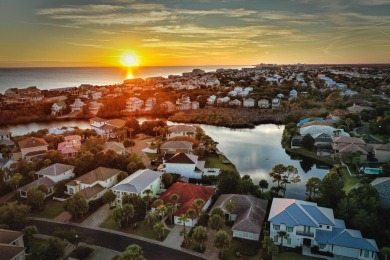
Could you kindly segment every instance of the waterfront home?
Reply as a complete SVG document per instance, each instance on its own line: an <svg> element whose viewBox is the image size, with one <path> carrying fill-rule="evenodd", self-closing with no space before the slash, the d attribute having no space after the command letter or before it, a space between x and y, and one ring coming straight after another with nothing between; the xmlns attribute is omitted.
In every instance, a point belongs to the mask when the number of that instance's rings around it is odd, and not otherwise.
<svg viewBox="0 0 390 260"><path fill-rule="evenodd" d="M372 107L362 106L354 104L352 105L354 106L347 107L347 110L351 113L361 114L362 112L366 110L367 111L375 110Z"/></svg>
<svg viewBox="0 0 390 260"><path fill-rule="evenodd" d="M281 106L281 99L279 98L273 98L271 102L272 108L273 109L277 108Z"/></svg>
<svg viewBox="0 0 390 260"><path fill-rule="evenodd" d="M55 103L54 103L51 108L52 114L52 115L56 115L59 114L66 109L67 105L66 105L65 101L59 101Z"/></svg>
<svg viewBox="0 0 390 260"><path fill-rule="evenodd" d="M269 100L265 99L260 99L258 102L258 107L261 108L268 108L270 107L270 103Z"/></svg>
<svg viewBox="0 0 390 260"><path fill-rule="evenodd" d="M168 134L170 138L180 136L187 136L189 135L193 136L195 135L196 129L194 126L188 125L172 125L174 126L169 126L168 130Z"/></svg>
<svg viewBox="0 0 390 260"><path fill-rule="evenodd" d="M40 138L33 137L29 137L25 139L24 139L18 143L19 146L21 150L21 158L23 159L30 160L35 157L39 157L42 156L47 153L48 149L48 144L44 139Z"/></svg>
<svg viewBox="0 0 390 260"><path fill-rule="evenodd" d="M27 257L25 252L27 248L24 246L23 233L24 232L2 229L0 229L0 254L2 259L19 260L23 260Z"/></svg>
<svg viewBox="0 0 390 260"><path fill-rule="evenodd" d="M243 102L243 107L254 107L255 103L255 100L252 98L247 98L249 99L244 99Z"/></svg>
<svg viewBox="0 0 390 260"><path fill-rule="evenodd" d="M319 251L332 253L336 257L349 257L355 259L376 259L378 250L375 240L363 238L359 230L347 229L343 220L334 218L333 210L329 208L320 207L315 203L292 199L274 198L272 204L268 220L270 223L270 236L277 245L283 242L283 246L294 248L303 246L303 255L311 247L318 247ZM283 239L278 235L280 231L286 232L290 237Z"/></svg>
<svg viewBox="0 0 390 260"><path fill-rule="evenodd" d="M180 153L174 154L165 154L163 164L165 167L160 169L160 171L179 174L183 177L201 179L203 173L205 161L198 161L198 156L192 154Z"/></svg>
<svg viewBox="0 0 390 260"><path fill-rule="evenodd" d="M300 135L304 136L307 134L311 134L309 135L314 136L318 134L326 134L332 137L349 137L349 134L343 131L345 130L341 129L337 129L333 127L326 125L309 125L311 126L300 127L299 130Z"/></svg>
<svg viewBox="0 0 390 260"><path fill-rule="evenodd" d="M76 179L71 181L66 184L67 188L67 194L72 195L80 191L88 201L100 198L103 194L107 188L110 188L117 183L117 177L121 170L110 168L103 167L99 167L81 176Z"/></svg>
<svg viewBox="0 0 390 260"><path fill-rule="evenodd" d="M193 209L198 213L194 216L190 217L189 216L187 221L184 225L194 227L197 223L199 215L202 210L206 210L210 205L212 200L212 197L216 189L212 187L208 187L189 183L176 182L165 191L159 198L164 201L164 204L169 203L173 203L170 198L174 194L180 195L176 205L177 209L174 215L174 223L176 224L183 225L183 224L179 219L181 214L186 214L189 209ZM200 209L196 206L195 202L197 199L201 199L205 202L204 206ZM152 210L156 210L155 209L152 204Z"/></svg>
<svg viewBox="0 0 390 260"><path fill-rule="evenodd" d="M98 113L99 109L103 106L103 104L96 101L93 101L89 103L89 106L88 104L90 114L94 115L94 116Z"/></svg>
<svg viewBox="0 0 390 260"><path fill-rule="evenodd" d="M176 110L176 105L169 101L166 101L162 103L161 102L160 107L161 107L165 109L167 113L168 112L172 112Z"/></svg>
<svg viewBox="0 0 390 260"><path fill-rule="evenodd" d="M366 160L369 153L372 149L372 147L371 146L366 144L365 141L359 138L353 137L348 137L340 136L338 137L334 137L332 140L332 148L334 152L335 156L340 156L344 154L357 153L361 154L360 155L360 160L362 161Z"/></svg>
<svg viewBox="0 0 390 260"><path fill-rule="evenodd" d="M79 135L72 135L64 137L65 141L58 144L57 150L61 152L65 157L72 157L78 153L80 151L81 147L81 136Z"/></svg>
<svg viewBox="0 0 390 260"><path fill-rule="evenodd" d="M176 106L178 110L183 110L198 109L199 107L199 102L195 101L191 101L189 96L184 94L182 97L176 100Z"/></svg>
<svg viewBox="0 0 390 260"><path fill-rule="evenodd" d="M85 103L81 101L81 99L80 98L76 98L74 102L74 104L73 102L70 106L71 108L71 112L80 112L85 105Z"/></svg>
<svg viewBox="0 0 390 260"><path fill-rule="evenodd" d="M232 106L241 107L241 101L237 99L235 99L229 102L229 106Z"/></svg>
<svg viewBox="0 0 390 260"><path fill-rule="evenodd" d="M186 153L192 153L193 149L193 143L185 141L167 141L161 145L160 150L162 154L167 154Z"/></svg>
<svg viewBox="0 0 390 260"><path fill-rule="evenodd" d="M151 111L154 106L156 105L157 101L158 100L154 97L151 97L147 99L145 103L145 107L144 110L147 111Z"/></svg>
<svg viewBox="0 0 390 260"><path fill-rule="evenodd" d="M153 171L148 169L142 169L144 170L139 170L124 179L114 186L110 188L116 195L116 204L121 205L123 196L128 195L137 195L143 197L146 195L144 190L150 190L151 192L150 196L154 197L160 192L161 188L161 177L162 173L157 171Z"/></svg>
<svg viewBox="0 0 390 260"><path fill-rule="evenodd" d="M103 144L103 147L106 151L106 149L110 149L114 151L118 154L121 155L129 155L130 153L130 151L125 148L123 144L124 143L114 142L107 142Z"/></svg>
<svg viewBox="0 0 390 260"><path fill-rule="evenodd" d="M90 121L91 129L95 130L97 134L102 136L106 138L115 138L117 137L116 132L117 130L122 128L125 126L126 122L125 120L117 119L108 120L97 117L95 117L90 119Z"/></svg>
<svg viewBox="0 0 390 260"><path fill-rule="evenodd" d="M217 100L217 105L226 104L230 101L230 98L228 96L221 98L217 98L216 102Z"/></svg>
<svg viewBox="0 0 390 260"><path fill-rule="evenodd" d="M128 99L127 99L126 103L126 107L124 111L127 112L134 112L141 111L144 105L144 101L136 97L132 97Z"/></svg>
<svg viewBox="0 0 390 260"><path fill-rule="evenodd" d="M15 145L14 144L14 143L11 139L12 134L11 133L10 131L6 130L0 130L0 145L11 146Z"/></svg>
<svg viewBox="0 0 390 260"><path fill-rule="evenodd" d="M371 182L371 186L372 186L377 190L379 194L380 202L381 207L388 209L390 208L390 177L379 177L381 178L376 178L375 180Z"/></svg>
<svg viewBox="0 0 390 260"><path fill-rule="evenodd" d="M373 151L374 157L379 161L377 162L385 163L389 161L390 161L390 145L388 144L371 144L371 146L373 147Z"/></svg>
<svg viewBox="0 0 390 260"><path fill-rule="evenodd" d="M91 94L92 99L96 100L102 98L102 92L97 91L93 91Z"/></svg>
<svg viewBox="0 0 390 260"><path fill-rule="evenodd" d="M236 237L245 239L258 241L260 236L266 213L268 204L267 200L260 199L255 197L251 195L227 194L222 194L214 204L213 208L221 208L231 221L235 222L234 223L231 229L233 233L233 237ZM229 201L233 201L235 206L235 210L231 213L227 210L226 206Z"/></svg>

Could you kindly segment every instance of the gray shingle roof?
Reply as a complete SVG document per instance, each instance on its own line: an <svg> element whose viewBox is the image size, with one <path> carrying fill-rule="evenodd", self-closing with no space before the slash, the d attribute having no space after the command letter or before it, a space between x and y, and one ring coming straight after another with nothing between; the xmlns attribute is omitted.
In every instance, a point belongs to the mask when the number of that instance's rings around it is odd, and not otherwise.
<svg viewBox="0 0 390 260"><path fill-rule="evenodd" d="M123 180L116 185L111 188L112 190L117 191L122 191L132 193L139 193L141 192L151 185L153 182L161 177L162 173L160 172L145 169L143 170L139 170L134 173Z"/></svg>
<svg viewBox="0 0 390 260"><path fill-rule="evenodd" d="M39 178L39 179L28 184L18 189L18 191L28 191L28 189L35 187L37 187L42 184L46 185L49 188L54 187L55 183L55 182L50 179L46 177L42 177L44 178Z"/></svg>
<svg viewBox="0 0 390 260"><path fill-rule="evenodd" d="M36 172L37 175L43 175L56 176L65 172L70 171L68 170L73 170L75 166L64 164L56 163L40 170L41 171Z"/></svg>
<svg viewBox="0 0 390 260"><path fill-rule="evenodd" d="M383 177L379 178L377 178L370 184L379 192L379 196L385 198L390 199L390 177Z"/></svg>

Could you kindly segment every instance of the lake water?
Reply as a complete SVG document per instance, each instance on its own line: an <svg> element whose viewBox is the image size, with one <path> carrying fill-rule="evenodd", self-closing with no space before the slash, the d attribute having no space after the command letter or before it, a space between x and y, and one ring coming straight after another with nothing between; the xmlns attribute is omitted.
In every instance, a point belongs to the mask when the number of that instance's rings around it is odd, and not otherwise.
<svg viewBox="0 0 390 260"><path fill-rule="evenodd" d="M271 187L273 184L268 174L274 165L281 163L285 165L294 165L298 170L301 178L301 182L296 184L292 183L287 185L286 197L290 198L301 199L305 199L305 184L309 178L315 176L321 179L326 175L329 170L317 168L315 164L307 160L292 160L282 147L281 144L282 135L284 127L271 124L257 126L253 129L234 129L205 125L202 126L206 133L219 143L217 148L234 164L241 175L249 174L256 185L260 179L267 179ZM88 121L82 120L69 120L71 121L40 123L34 123L9 126L0 128L9 130L15 135L21 135L32 131L36 131L40 129L65 126L70 127L77 126L82 129L90 128ZM137 118L141 123L148 118Z"/></svg>

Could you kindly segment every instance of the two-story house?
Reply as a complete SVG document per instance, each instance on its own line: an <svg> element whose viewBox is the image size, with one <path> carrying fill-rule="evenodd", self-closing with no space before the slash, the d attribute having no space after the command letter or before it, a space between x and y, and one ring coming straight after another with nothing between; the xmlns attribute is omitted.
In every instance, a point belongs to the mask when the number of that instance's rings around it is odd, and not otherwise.
<svg viewBox="0 0 390 260"><path fill-rule="evenodd" d="M347 257L355 259L376 259L378 250L375 240L363 238L360 231L357 230L347 229L343 220L334 218L333 210L329 208L320 207L315 203L292 199L274 198L272 204L268 220L270 223L270 236L276 245L283 243L283 246L294 248L304 246L303 254L305 252L305 248L309 248L314 246L318 247L319 251L332 253L334 256ZM288 238L283 238L279 235L281 230L288 234Z"/></svg>
<svg viewBox="0 0 390 260"><path fill-rule="evenodd" d="M13 146L14 144L14 143L11 139L12 134L11 133L10 131L4 130L0 130L0 145Z"/></svg>
<svg viewBox="0 0 390 260"><path fill-rule="evenodd" d="M63 142L59 143L57 148L61 153L62 154L67 157L71 157L75 155L80 151L81 147L81 136L79 135L69 135L71 136L66 136L64 139L66 140Z"/></svg>
<svg viewBox="0 0 390 260"><path fill-rule="evenodd" d="M151 196L154 197L160 192L161 186L161 178L162 172L153 171L148 169L142 169L144 170L139 170L130 175L114 186L110 189L116 194L116 204L122 204L122 200L123 196L128 195L137 195L143 197L147 194L144 193L145 190L151 190Z"/></svg>
<svg viewBox="0 0 390 260"><path fill-rule="evenodd" d="M103 167L99 167L81 176L76 179L71 181L66 184L67 188L67 194L72 195L80 191L88 201L100 198L107 188L110 188L117 183L117 177L121 170Z"/></svg>
<svg viewBox="0 0 390 260"><path fill-rule="evenodd" d="M145 103L145 107L144 110L147 111L151 111L154 106L156 105L157 101L158 100L154 97L151 97L147 99Z"/></svg>
<svg viewBox="0 0 390 260"><path fill-rule="evenodd" d="M180 153L174 154L165 154L163 163L166 167L159 170L169 173L175 173L179 174L184 177L191 178L195 178L199 179L202 178L203 171L204 169L205 161L198 161L198 156L192 154Z"/></svg>
<svg viewBox="0 0 390 260"><path fill-rule="evenodd" d="M144 105L144 101L136 97L132 97L128 99L127 98L125 112L134 112L141 111Z"/></svg>
<svg viewBox="0 0 390 260"><path fill-rule="evenodd" d="M76 98L74 102L75 103L73 103L70 105L72 113L73 112L78 112L82 110L82 109L85 105L86 104L82 101L81 100L80 98Z"/></svg>
<svg viewBox="0 0 390 260"><path fill-rule="evenodd" d="M48 144L44 139L40 138L33 137L29 137L25 139L24 139L18 143L19 146L21 150L21 155L22 159L31 160L32 158L41 156L47 153L48 149Z"/></svg>
<svg viewBox="0 0 390 260"><path fill-rule="evenodd" d="M59 114L66 109L67 105L65 102L66 101L59 101L53 104L51 109L52 111L52 115L55 115Z"/></svg>

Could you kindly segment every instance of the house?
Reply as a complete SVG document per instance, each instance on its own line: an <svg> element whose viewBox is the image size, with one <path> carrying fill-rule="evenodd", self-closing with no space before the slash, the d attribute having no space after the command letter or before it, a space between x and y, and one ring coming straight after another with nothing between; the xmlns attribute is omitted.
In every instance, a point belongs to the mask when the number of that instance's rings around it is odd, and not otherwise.
<svg viewBox="0 0 390 260"><path fill-rule="evenodd" d="M215 100L216 102L216 97L217 96L214 95L210 96L207 100L207 105L214 105Z"/></svg>
<svg viewBox="0 0 390 260"><path fill-rule="evenodd" d="M117 119L108 120L97 117L95 117L91 119L90 120L91 129L95 130L97 134L102 136L106 138L116 138L116 132L117 130L122 128L125 126L126 122L125 120Z"/></svg>
<svg viewBox="0 0 390 260"><path fill-rule="evenodd" d="M52 115L55 115L59 114L66 109L67 105L66 105L65 101L59 101L53 104L51 109L52 113Z"/></svg>
<svg viewBox="0 0 390 260"><path fill-rule="evenodd" d="M10 169L14 168L16 162L18 161L10 159L6 159L0 158L0 169L3 170L3 178L4 182L8 182L10 181L12 176L12 172Z"/></svg>
<svg viewBox="0 0 390 260"><path fill-rule="evenodd" d="M225 104L229 102L230 100L230 98L226 96L226 97L221 98L217 98L217 99L216 102L217 100L217 105Z"/></svg>
<svg viewBox="0 0 390 260"><path fill-rule="evenodd" d="M141 111L141 110L144 105L144 101L136 97L132 97L128 99L127 98L125 112L134 112Z"/></svg>
<svg viewBox="0 0 390 260"><path fill-rule="evenodd" d="M28 190L32 188L36 188L40 186L41 185L45 185L48 189L47 194L46 192L45 198L53 194L54 192L54 187L56 183L49 178L47 177L43 177L24 186L17 189L17 193L19 197L23 198L27 198L27 194Z"/></svg>
<svg viewBox="0 0 390 260"><path fill-rule="evenodd" d="M244 99L243 102L243 107L254 107L255 103L255 100L252 98L247 98L249 99Z"/></svg>
<svg viewBox="0 0 390 260"><path fill-rule="evenodd" d="M189 183L176 182L171 186L158 198L164 201L164 204L173 202L170 199L173 193L179 195L179 199L177 203L177 209L174 215L174 224L183 224L179 219L180 215L186 214L189 209L194 209L198 214L192 218L189 217L185 225L188 226L192 226L196 225L200 211L205 210L210 206L212 200L212 196L216 189L212 187L208 187ZM204 206L200 210L196 205L194 200L201 199L205 202Z"/></svg>
<svg viewBox="0 0 390 260"><path fill-rule="evenodd" d="M352 105L354 106L347 107L347 110L351 113L361 114L364 110L375 110L372 107L362 106L354 104Z"/></svg>
<svg viewBox="0 0 390 260"><path fill-rule="evenodd" d="M122 155L128 155L130 154L129 150L128 150L124 147L123 143L115 142L107 142L103 144L103 148L106 149L110 149L114 150L117 154Z"/></svg>
<svg viewBox="0 0 390 260"><path fill-rule="evenodd" d="M103 194L105 192L106 188L110 188L117 183L117 177L121 170L103 167L99 167L81 176L76 179L71 181L66 184L67 188L67 192L70 196L80 191L88 201L100 198Z"/></svg>
<svg viewBox="0 0 390 260"><path fill-rule="evenodd" d="M297 97L298 96L298 92L294 89L292 89L289 94L289 99L292 99Z"/></svg>
<svg viewBox="0 0 390 260"><path fill-rule="evenodd" d="M258 101L258 107L261 108L268 108L270 107L270 103L269 100L265 99L262 99Z"/></svg>
<svg viewBox="0 0 390 260"><path fill-rule="evenodd" d="M182 153L178 153L174 154L165 154L163 163L166 167L160 170L169 173L174 173L179 174L184 177L190 178L194 178L198 179L202 178L202 174L204 169L205 161L198 161L198 156L190 154Z"/></svg>
<svg viewBox="0 0 390 260"><path fill-rule="evenodd" d="M229 106L234 106L241 107L241 101L237 99L235 99L229 102Z"/></svg>
<svg viewBox="0 0 390 260"><path fill-rule="evenodd" d="M173 125L168 128L168 134L170 138L178 136L186 136L190 135L194 136L196 132L196 128L194 126L188 125Z"/></svg>
<svg viewBox="0 0 390 260"><path fill-rule="evenodd" d="M153 171L148 169L142 169L144 170L139 170L130 175L114 186L110 188L116 195L116 204L122 204L122 199L124 195L137 195L143 197L145 196L144 191L150 189L152 192L151 196L154 197L160 192L161 186L161 178L162 172Z"/></svg>
<svg viewBox="0 0 390 260"><path fill-rule="evenodd" d="M388 144L371 144L373 148L373 152L374 156L378 161L378 162L385 163L389 161L390 161L390 145Z"/></svg>
<svg viewBox="0 0 390 260"><path fill-rule="evenodd" d="M14 144L14 143L11 139L12 134L11 133L10 131L4 130L0 130L0 145L13 146Z"/></svg>
<svg viewBox="0 0 390 260"><path fill-rule="evenodd" d="M364 140L360 139L361 138L352 137L338 136L340 137L335 137L331 140L333 140L332 144L332 148L335 154L336 155L340 155L348 153L359 153L360 155L360 160L364 161L365 160L367 159L367 155L368 155L372 148L372 147L366 144Z"/></svg>
<svg viewBox="0 0 390 260"><path fill-rule="evenodd" d="M169 153L167 154L184 153L192 153L193 149L193 143L184 141L167 141L161 145L160 150L162 154Z"/></svg>
<svg viewBox="0 0 390 260"><path fill-rule="evenodd" d="M178 110L183 110L198 109L199 107L199 102L195 101L191 102L190 97L184 94L182 97L176 100L176 105Z"/></svg>
<svg viewBox="0 0 390 260"><path fill-rule="evenodd" d="M294 135L291 140L291 148L293 149L300 148L301 146L302 141L303 137L303 136L298 135Z"/></svg>
<svg viewBox="0 0 390 260"><path fill-rule="evenodd" d="M281 99L279 98L273 98L271 102L272 108L273 109L277 108L281 106Z"/></svg>
<svg viewBox="0 0 390 260"><path fill-rule="evenodd" d="M145 103L145 107L144 110L147 111L151 111L154 106L156 105L157 101L155 97L151 97L147 99Z"/></svg>
<svg viewBox="0 0 390 260"><path fill-rule="evenodd" d="M61 152L61 154L62 154L67 157L72 157L77 154L80 151L81 147L81 136L79 135L70 135L72 136L67 136L63 139L65 139L65 141L58 144L57 150Z"/></svg>
<svg viewBox="0 0 390 260"><path fill-rule="evenodd" d="M270 223L270 236L273 240L275 244L282 244L285 246L293 248L303 246L304 248L316 246L323 252L330 252L337 258L348 257L355 259L376 259L378 250L375 240L363 238L359 230L355 230L347 229L343 220L334 218L333 210L329 208L320 207L315 203L292 199L274 198L272 204L268 220ZM290 236L282 241L278 235L279 230L286 232Z"/></svg>
<svg viewBox="0 0 390 260"><path fill-rule="evenodd" d="M381 208L382 207L387 209L390 208L390 177L379 177L381 178L376 178L375 180L371 182L371 186L372 186L377 190L379 194Z"/></svg>
<svg viewBox="0 0 390 260"><path fill-rule="evenodd" d="M73 102L70 106L71 108L71 112L80 112L85 105L85 103L81 101L81 99L80 98L76 98L74 102L74 104Z"/></svg>
<svg viewBox="0 0 390 260"><path fill-rule="evenodd" d="M300 134L303 136L307 134L309 134L312 136L314 136L318 134L326 134L332 137L340 136L341 137L349 137L349 134L343 131L345 130L341 129L337 129L333 127L325 125L309 125L311 126L300 127L299 130Z"/></svg>
<svg viewBox="0 0 390 260"><path fill-rule="evenodd" d="M25 139L24 139L18 143L19 146L21 150L21 153L22 159L31 160L32 158L41 156L47 153L48 149L48 144L44 139L40 138L33 137L29 137Z"/></svg>
<svg viewBox="0 0 390 260"><path fill-rule="evenodd" d="M4 229L0 229L0 251L1 259L18 260L22 260L26 259L26 247L24 247L23 233L19 231L8 230Z"/></svg>
<svg viewBox="0 0 390 260"><path fill-rule="evenodd" d="M166 109L167 112L172 112L176 110L176 105L169 101L166 101L162 103L161 102L160 106L165 109Z"/></svg>
<svg viewBox="0 0 390 260"><path fill-rule="evenodd" d="M94 115L94 116L98 113L99 109L103 106L103 104L96 101L93 101L89 103L89 110L90 114Z"/></svg>
<svg viewBox="0 0 390 260"><path fill-rule="evenodd" d="M92 95L92 99L96 100L101 98L102 96L102 92L94 91L93 93L92 91L91 97Z"/></svg>
<svg viewBox="0 0 390 260"><path fill-rule="evenodd" d="M233 232L233 237L236 237L245 239L258 241L259 240L267 209L268 201L266 200L259 199L251 195L227 194L222 194L215 203L213 208L219 207L223 210L225 214L230 215L230 220L235 222L231 228ZM228 210L226 209L226 205L229 201L233 201L235 206L235 210L230 214Z"/></svg>

